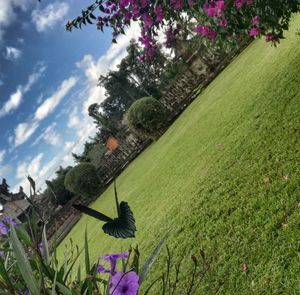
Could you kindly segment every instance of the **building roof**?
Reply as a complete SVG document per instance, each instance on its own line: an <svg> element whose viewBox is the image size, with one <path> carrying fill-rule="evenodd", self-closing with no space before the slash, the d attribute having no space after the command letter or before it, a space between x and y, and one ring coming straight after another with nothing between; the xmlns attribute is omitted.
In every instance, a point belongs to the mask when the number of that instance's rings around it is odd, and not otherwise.
<svg viewBox="0 0 300 295"><path fill-rule="evenodd" d="M30 206L29 202L25 199L20 199L22 200L17 200L10 202L5 203L3 206L3 211L4 211L1 217L10 216L13 218L17 218L29 208Z"/></svg>

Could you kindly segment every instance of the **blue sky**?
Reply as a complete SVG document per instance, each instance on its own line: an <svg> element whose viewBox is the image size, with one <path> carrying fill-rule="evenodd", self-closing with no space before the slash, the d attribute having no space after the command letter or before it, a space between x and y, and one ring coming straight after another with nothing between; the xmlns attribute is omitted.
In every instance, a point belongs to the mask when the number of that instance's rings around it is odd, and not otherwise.
<svg viewBox="0 0 300 295"><path fill-rule="evenodd" d="M12 191L17 191L20 184L28 191L26 176L31 175L36 181L39 188L44 187L45 179L50 179L59 166L73 165L71 152L81 152L84 141L96 131L87 113L87 108L91 103L104 101L105 93L103 88L96 86L99 75L104 74L110 69L114 69L126 53L125 49L131 38L137 38L139 31L137 24L128 30L126 36L121 36L116 44L111 44L109 30L104 34L97 30L95 26L90 25L81 30L75 30L71 33L65 31L64 26L67 20L74 18L80 13L81 9L89 5L93 1L81 0L54 1L44 0L40 3L36 0L0 0L0 132L1 136L0 147L0 178L5 177L10 185Z"/></svg>

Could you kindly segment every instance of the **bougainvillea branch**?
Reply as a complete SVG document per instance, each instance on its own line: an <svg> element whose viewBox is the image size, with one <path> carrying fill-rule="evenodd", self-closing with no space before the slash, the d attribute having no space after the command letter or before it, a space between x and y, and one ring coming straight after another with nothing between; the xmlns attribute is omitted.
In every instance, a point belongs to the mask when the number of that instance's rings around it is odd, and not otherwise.
<svg viewBox="0 0 300 295"><path fill-rule="evenodd" d="M180 37L182 15L186 15L190 25L192 25L194 33L212 42L217 40L226 41L238 40L244 36L250 36L255 37L265 36L266 41L275 44L283 37L283 31L288 29L289 21L293 13L300 11L300 1L294 0L199 0L98 0L86 10L82 11L82 15L67 23L67 30L71 30L74 27L81 27L82 24L92 23L91 19L96 20L97 28L103 31L105 27L109 27L113 30L112 35L112 41L116 42L117 35L125 33L125 29L131 25L135 21L139 22L141 29L141 35L138 41L144 46L145 52L145 58L152 58L155 53L158 49L157 41L158 37L158 32L163 30L166 35L165 47L169 47L174 46L176 38ZM97 10L98 16L94 15Z"/></svg>

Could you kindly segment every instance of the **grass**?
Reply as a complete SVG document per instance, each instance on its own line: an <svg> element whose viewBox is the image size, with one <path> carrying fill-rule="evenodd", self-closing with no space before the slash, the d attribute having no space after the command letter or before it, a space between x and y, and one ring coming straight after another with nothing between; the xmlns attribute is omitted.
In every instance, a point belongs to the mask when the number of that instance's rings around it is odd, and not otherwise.
<svg viewBox="0 0 300 295"><path fill-rule="evenodd" d="M165 231L173 225L174 229L167 242L175 261L182 260L185 269L189 263L191 254L199 253L201 247L212 260L212 270L203 282L203 288L212 285L221 285L219 294L300 294L300 151L300 37L295 34L300 18L298 17L292 22L292 27L278 48L272 48L263 41L256 41L231 63L187 109L158 141L152 145L128 167L117 180L120 199L128 201L135 214L138 231L135 241L117 240L102 234L101 223L83 215L66 239L72 238L77 245L83 246L84 229L87 225L92 261L102 254L127 249L130 243L138 243L144 258L149 254ZM114 215L113 191L111 187L91 206L109 215ZM151 279L160 274L164 254L151 273ZM248 272L241 270L241 264L247 264ZM184 269L182 275L186 276Z"/></svg>

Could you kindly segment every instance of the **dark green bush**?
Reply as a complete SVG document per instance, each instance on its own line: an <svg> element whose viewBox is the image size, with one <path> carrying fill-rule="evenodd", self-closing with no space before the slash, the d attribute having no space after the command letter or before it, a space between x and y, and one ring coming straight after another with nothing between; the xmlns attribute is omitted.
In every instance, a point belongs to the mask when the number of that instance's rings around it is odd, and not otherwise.
<svg viewBox="0 0 300 295"><path fill-rule="evenodd" d="M130 128L137 133L144 136L151 137L156 137L165 125L166 123L166 112L164 106L157 100L152 97L144 97L134 102L129 109L127 117Z"/></svg>
<svg viewBox="0 0 300 295"><path fill-rule="evenodd" d="M81 163L71 169L66 175L65 180L65 187L70 191L77 195L87 197L91 197L96 196L99 192L101 188L99 179L97 175L96 168L92 164L88 163Z"/></svg>
<svg viewBox="0 0 300 295"><path fill-rule="evenodd" d="M55 179L51 181L51 190L49 186L44 192L44 196L48 198L54 204L65 205L73 196L74 198L74 194L68 190L66 188L64 184L65 179L65 175L61 174L63 175L58 175ZM52 191L53 188L54 194Z"/></svg>

